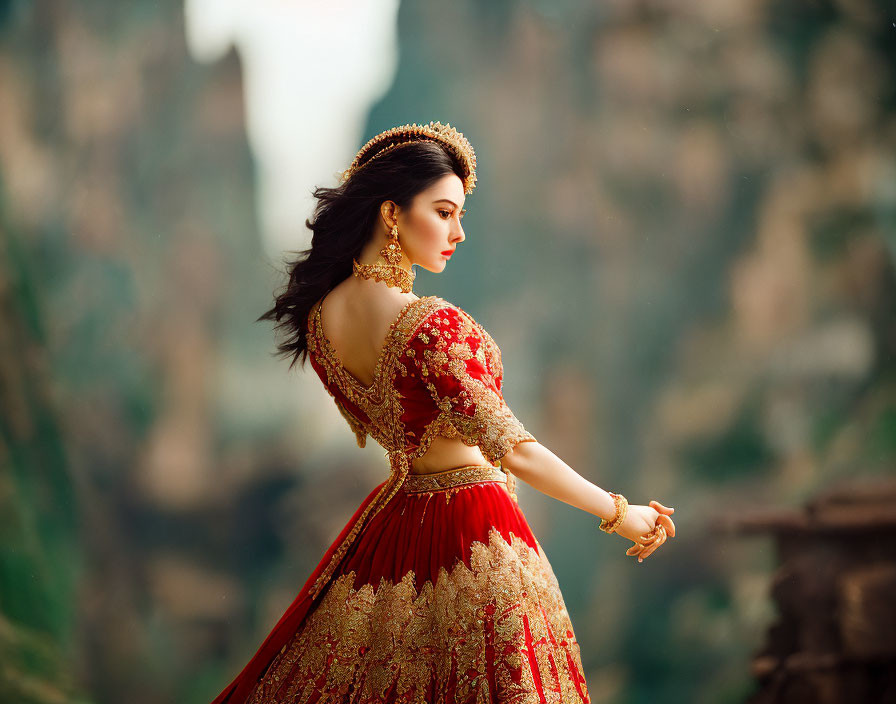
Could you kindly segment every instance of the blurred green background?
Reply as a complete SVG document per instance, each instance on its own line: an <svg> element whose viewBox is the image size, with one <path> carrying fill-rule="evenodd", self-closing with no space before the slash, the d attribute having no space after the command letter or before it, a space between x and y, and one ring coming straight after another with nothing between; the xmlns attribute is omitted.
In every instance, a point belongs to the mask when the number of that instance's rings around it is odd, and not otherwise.
<svg viewBox="0 0 896 704"><path fill-rule="evenodd" d="M368 137L395 124L441 120L462 130L478 151L478 186L467 202L466 241L441 277L420 270L415 292L440 295L472 312L503 348L508 403L538 439L589 480L643 504L654 498L674 507L678 535L642 565L624 555L624 541L598 532L595 518L519 484L520 503L555 568L580 644L594 703L740 703L754 690L748 664L774 614L766 589L775 560L767 538L722 538L708 528L711 518L759 508L797 506L812 493L842 479L892 473L896 456L896 292L893 262L896 255L896 17L890 4L865 0L720 3L426 0L398 6L394 71L343 142L344 162L314 164L324 175L341 170ZM216 61L199 61L188 47L183 3L0 1L0 702L208 702L240 671L356 507L388 470L379 447L360 449L312 372L274 359L272 329L253 321L273 300L281 250L306 247L302 208L269 228L260 204L272 183L252 139L245 54L232 47ZM332 96L303 89L293 121L300 166L329 124L347 120ZM342 35L288 71L325 80L330 68L350 71ZM300 203L321 179L286 184ZM377 4L335 3L338 13L377 12ZM236 4L220 2L195 11L232 13ZM351 45L364 57L375 27ZM315 31L313 9L305 8L301 32Z"/></svg>

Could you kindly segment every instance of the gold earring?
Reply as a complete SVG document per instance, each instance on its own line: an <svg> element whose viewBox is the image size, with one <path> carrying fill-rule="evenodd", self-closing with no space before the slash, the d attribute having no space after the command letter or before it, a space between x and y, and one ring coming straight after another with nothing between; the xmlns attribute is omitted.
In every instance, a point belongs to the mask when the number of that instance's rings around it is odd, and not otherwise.
<svg viewBox="0 0 896 704"><path fill-rule="evenodd" d="M402 252L398 238L398 228L396 223L391 227L390 235L385 246L380 251L380 255L391 265L398 265L401 260Z"/></svg>
<svg viewBox="0 0 896 704"><path fill-rule="evenodd" d="M399 265L402 257L402 252L398 238L398 227L395 223L391 229L385 246L380 250L379 255L385 260L387 264L360 264L357 259L353 259L353 274L358 277L384 282L389 286L397 287L406 293L410 292L415 278L415 272L406 270Z"/></svg>

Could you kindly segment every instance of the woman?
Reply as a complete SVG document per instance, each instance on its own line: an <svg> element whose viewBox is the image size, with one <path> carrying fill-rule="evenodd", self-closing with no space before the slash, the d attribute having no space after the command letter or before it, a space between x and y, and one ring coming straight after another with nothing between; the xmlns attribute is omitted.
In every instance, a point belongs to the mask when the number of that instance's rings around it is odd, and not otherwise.
<svg viewBox="0 0 896 704"><path fill-rule="evenodd" d="M280 353L309 360L363 448L368 434L387 450L391 474L366 497L251 661L212 704L337 702L374 703L589 702L579 648L554 572L516 501L514 478L601 518L600 528L636 542L626 552L642 561L675 532L670 509L652 500L649 506L629 505L623 495L606 492L580 476L535 439L503 402L501 351L489 335L467 312L437 296L414 296L412 264L440 273L465 235L461 224L465 198L474 188L476 159L469 141L448 124L398 126L371 139L359 152L337 188L317 188L311 248L292 264L288 285L261 319L276 320L290 335L279 347Z"/></svg>

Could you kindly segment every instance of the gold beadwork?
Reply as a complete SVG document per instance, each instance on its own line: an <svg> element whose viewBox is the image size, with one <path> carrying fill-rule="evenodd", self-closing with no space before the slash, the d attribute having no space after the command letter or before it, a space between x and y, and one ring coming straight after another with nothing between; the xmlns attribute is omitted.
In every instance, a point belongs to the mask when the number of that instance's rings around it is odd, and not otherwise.
<svg viewBox="0 0 896 704"><path fill-rule="evenodd" d="M406 453L402 449L386 452L391 466L389 479L384 482L375 496L357 518L348 533L331 556L328 563L323 569L309 591L313 598L317 596L330 580L339 563L366 525L368 520L373 518L391 499L403 484L409 473L410 461Z"/></svg>
<svg viewBox="0 0 896 704"><path fill-rule="evenodd" d="M315 609L271 663L268 673L248 696L249 704L295 704L313 701L370 703L399 702L536 702L547 704L586 704L591 701L583 674L580 647L553 568L539 543L534 548L512 533L508 539L492 528L486 541L473 541L469 560L440 568L437 576L417 587L413 569L394 581L383 578L378 583L355 586L356 574L353 570L334 577Z"/></svg>
<svg viewBox="0 0 896 704"><path fill-rule="evenodd" d="M385 260L387 264L360 264L357 259L353 259L353 273L356 277L385 282L389 286L398 287L405 293L411 292L416 272L406 270L398 264L402 257L402 252L398 238L398 228L396 223L391 229L386 245L380 250L379 255Z"/></svg>
<svg viewBox="0 0 896 704"><path fill-rule="evenodd" d="M406 493L414 493L439 491L469 484L490 481L496 481L506 485L506 476L503 470L492 465L469 465L442 471L417 474L409 474L406 478L402 488Z"/></svg>
<svg viewBox="0 0 896 704"><path fill-rule="evenodd" d="M620 494L612 492L608 492L613 498L616 512L613 518L609 520L602 518L599 525L599 529L609 534L615 532L623 522L627 514L628 503L626 497Z"/></svg>
<svg viewBox="0 0 896 704"><path fill-rule="evenodd" d="M477 445L491 463L498 462L512 447L521 442L537 440L515 416L505 402L501 393L503 378L500 350L487 331L462 309L451 304L447 304L423 319L414 338L424 343L419 352L412 356L405 353L399 358L405 370L402 374L416 374L427 389L445 421L459 431L460 439L467 445ZM491 384L471 375L469 362L475 358L484 366ZM439 393L446 379L458 387L455 396ZM448 330L439 330L439 324L448 326ZM445 334L449 329L456 341Z"/></svg>
<svg viewBox="0 0 896 704"><path fill-rule="evenodd" d="M465 175L463 179L464 191L468 196L473 191L476 181L476 157L472 146L468 139L448 123L444 125L437 121L430 121L428 125L407 124L392 128L377 135L368 141L358 152L350 167L342 173L342 181L348 181L354 173L376 158L393 149L409 143L424 141L436 141L447 147L462 165Z"/></svg>
<svg viewBox="0 0 896 704"><path fill-rule="evenodd" d="M483 357L500 390L503 379L503 368L500 348L487 331L461 308L438 296L423 296L407 303L392 323L375 366L372 384L366 385L345 369L322 329L319 302L313 307L309 317L306 339L309 351L322 366L324 386L356 434L359 447L364 447L367 433L382 447L400 449L408 443L404 426L394 421L402 415L401 398L391 382L395 375L408 376L415 366L423 377L429 377L428 366L435 357L427 354L425 359L417 361L408 345L417 332L428 346L431 338L423 331L438 322L449 323L440 311L458 310L461 336L469 336L475 330L482 342L476 356ZM498 394L488 393L459 366L459 381L471 397L479 401L475 417L440 407L442 412L428 425L412 451L408 447L410 459L423 456L436 436L459 438L467 445L479 445L488 461L496 462L518 442L536 440L513 414ZM451 349L456 362L470 353L468 346L441 340L433 345ZM355 418L334 394L334 388L350 403L365 414L366 419Z"/></svg>
<svg viewBox="0 0 896 704"><path fill-rule="evenodd" d="M505 404L500 392L503 375L499 348L487 332L465 311L437 296L426 296L408 301L391 325L376 363L372 383L367 386L345 369L322 330L320 313L322 301L316 302L309 315L306 337L309 352L319 366L322 382L355 433L359 447L364 447L368 432L387 452L390 464L390 475L377 494L358 518L309 591L313 597L324 589L340 560L368 521L387 503L408 477L411 461L425 454L435 436L456 437L469 446L478 445L486 458L494 464L519 442L536 441ZM433 337L435 349L424 349L426 360L419 360L420 372L426 377L429 365L449 355L443 347L451 351L451 371L462 388L461 394L477 403L472 415L452 406L448 398L437 404L441 410L409 447L405 426L396 420L403 414L402 397L393 384L394 375L407 376L416 365L414 358L404 354L417 331L423 329L432 330L436 322L447 324L450 320L445 311L456 311L460 339L476 336L480 342L475 356L485 363L494 384L488 389L469 375L462 360L474 357L469 346ZM365 418L356 417L345 405L354 406ZM506 479L508 489L515 501L512 482ZM428 390L434 392L432 384L420 378ZM429 342L426 332L420 332L419 337Z"/></svg>
<svg viewBox="0 0 896 704"><path fill-rule="evenodd" d="M384 382L391 378L392 370L398 356L404 348L408 336L416 327L427 310L447 302L434 296L426 296L408 301L391 324L374 369L372 383L368 386L345 369L321 326L321 302L316 303L310 315L306 340L309 351L324 369L324 386L355 432L358 446L364 448L368 432L383 447L400 447L401 428L396 428L392 419L400 414L400 400L395 392L384 386ZM333 394L334 387L349 402L361 410L369 419L366 426L358 418L352 423L350 419L354 417Z"/></svg>

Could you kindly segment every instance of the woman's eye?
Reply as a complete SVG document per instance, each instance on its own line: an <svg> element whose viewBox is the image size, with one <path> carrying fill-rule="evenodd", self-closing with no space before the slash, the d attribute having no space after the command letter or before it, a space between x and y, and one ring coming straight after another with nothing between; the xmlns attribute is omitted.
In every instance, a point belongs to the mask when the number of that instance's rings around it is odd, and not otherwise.
<svg viewBox="0 0 896 704"><path fill-rule="evenodd" d="M447 215L449 218L451 214L451 211L443 210L441 210L439 211L440 215Z"/></svg>

